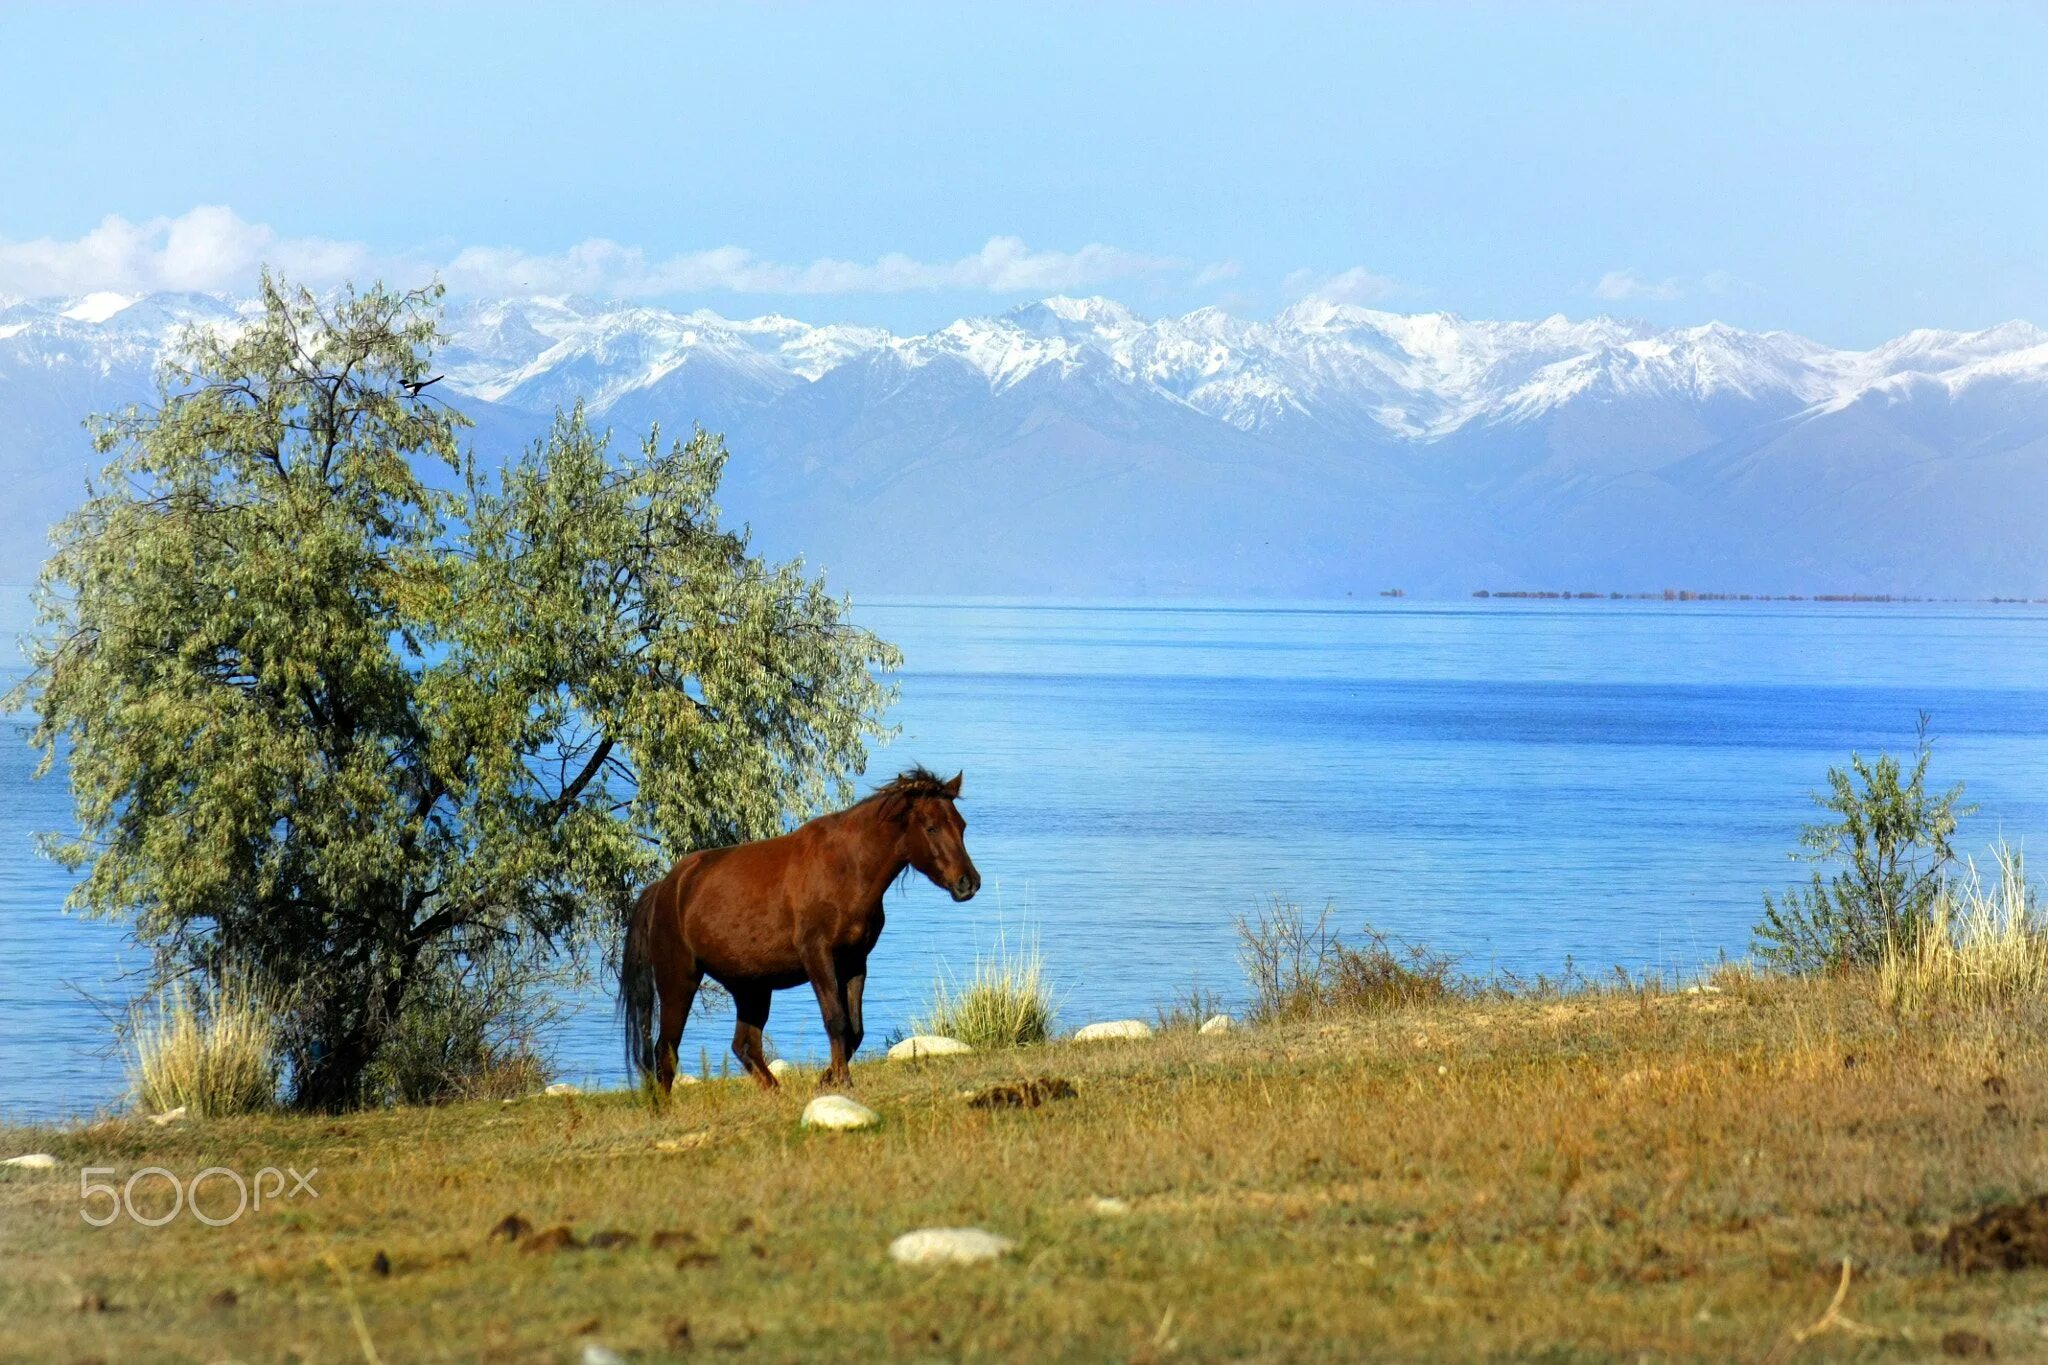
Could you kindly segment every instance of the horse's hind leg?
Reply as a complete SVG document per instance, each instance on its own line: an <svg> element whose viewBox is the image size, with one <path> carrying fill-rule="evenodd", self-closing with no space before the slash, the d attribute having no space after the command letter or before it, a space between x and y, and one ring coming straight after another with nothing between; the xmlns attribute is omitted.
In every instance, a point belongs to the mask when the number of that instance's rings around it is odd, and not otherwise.
<svg viewBox="0 0 2048 1365"><path fill-rule="evenodd" d="M762 1043L763 1030L769 1016L772 991L764 987L746 987L732 986L731 990L737 1014L732 1050L747 1072L765 1089L779 1089L779 1084L767 1065Z"/></svg>
<svg viewBox="0 0 2048 1365"><path fill-rule="evenodd" d="M702 981L702 971L692 961L686 970L676 972L671 980L660 982L659 1029L655 1052L656 1079L662 1094L671 1091L677 1070L677 1049L689 1013Z"/></svg>

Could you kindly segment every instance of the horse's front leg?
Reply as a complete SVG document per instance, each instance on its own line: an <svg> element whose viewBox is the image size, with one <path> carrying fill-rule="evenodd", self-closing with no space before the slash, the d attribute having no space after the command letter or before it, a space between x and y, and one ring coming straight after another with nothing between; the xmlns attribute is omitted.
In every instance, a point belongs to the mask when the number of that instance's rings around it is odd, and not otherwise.
<svg viewBox="0 0 2048 1365"><path fill-rule="evenodd" d="M864 1038L863 1003L864 988L867 971L867 956L865 952L844 956L839 963L841 999L846 1021L848 1060L858 1052Z"/></svg>
<svg viewBox="0 0 2048 1365"><path fill-rule="evenodd" d="M825 1085L850 1085L851 1079L847 1064L852 1050L849 1044L848 1016L835 956L827 944L817 942L804 946L803 957L805 969L818 1001L831 1050L831 1061L822 1079Z"/></svg>

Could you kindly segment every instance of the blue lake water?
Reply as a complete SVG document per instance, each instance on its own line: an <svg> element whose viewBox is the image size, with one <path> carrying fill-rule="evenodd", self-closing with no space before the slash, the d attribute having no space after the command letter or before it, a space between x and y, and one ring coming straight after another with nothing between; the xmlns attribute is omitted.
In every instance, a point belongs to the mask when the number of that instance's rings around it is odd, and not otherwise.
<svg viewBox="0 0 2048 1365"><path fill-rule="evenodd" d="M869 1050L909 1021L940 971L962 975L1001 939L1036 938L1067 1022L1142 1014L1190 983L1237 996L1233 920L1274 893L1461 954L1472 970L1688 969L1746 951L1761 894L1803 874L1787 857L1827 768L1854 750L1910 749L1919 712L1934 718L1937 782L1965 781L1981 812L1964 823L1962 845L1981 857L1995 837L2031 843L2048 830L2048 610L2020 606L1494 602L1300 606L871 602L860 617L906 650L896 741L870 765L876 778L914 761L966 774L963 809L986 890L964 907L920 881L895 894L869 983ZM29 783L32 754L12 737L0 744L0 1118L84 1112L116 1100L123 1084L95 998L121 999L121 972L144 962L117 927L64 917L65 876L31 852L31 831L62 826L69 800L59 782ZM621 1079L608 989L576 999L550 1038L563 1074L593 1084ZM816 1058L824 1040L807 990L780 994L768 1034L784 1056ZM724 1056L730 1016L692 1021L683 1057ZM0 628L20 629L19 597L0 599Z"/></svg>

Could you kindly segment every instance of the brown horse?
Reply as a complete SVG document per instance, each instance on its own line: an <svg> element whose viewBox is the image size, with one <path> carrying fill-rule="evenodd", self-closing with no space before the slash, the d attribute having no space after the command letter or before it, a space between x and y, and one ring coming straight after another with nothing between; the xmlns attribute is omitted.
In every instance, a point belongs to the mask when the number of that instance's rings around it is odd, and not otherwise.
<svg viewBox="0 0 2048 1365"><path fill-rule="evenodd" d="M884 926L883 894L908 869L915 869L962 903L976 895L982 880L964 846L965 823L956 807L963 775L944 782L923 768L912 768L845 811L819 817L782 836L687 855L640 897L628 929L620 976L620 1002L629 1061L642 1076L651 1071L664 1093L674 1084L677 1044L702 978L708 974L731 992L738 1017L731 1050L762 1087L778 1086L763 1056L762 1038L773 991L809 982L816 995L832 1050L825 1083L849 1084L848 1062L863 1041L862 1006L867 960ZM660 1008L658 1040L652 1029L657 990Z"/></svg>

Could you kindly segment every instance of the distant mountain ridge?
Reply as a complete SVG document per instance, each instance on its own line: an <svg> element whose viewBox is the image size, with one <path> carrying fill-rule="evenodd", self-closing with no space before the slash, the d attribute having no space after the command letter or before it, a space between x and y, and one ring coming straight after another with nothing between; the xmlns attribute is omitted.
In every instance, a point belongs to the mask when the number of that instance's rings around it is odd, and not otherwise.
<svg viewBox="0 0 2048 1365"><path fill-rule="evenodd" d="M1619 319L1477 322L1446 313L1396 314L1311 298L1264 322L1209 309L1149 320L1108 299L1055 297L918 335L771 315L744 320L573 297L455 301L446 312L448 391L479 421L478 449L499 452L537 437L556 408L580 399L625 437L656 421L679 435L694 422L725 432L735 453L724 501L774 554L802 553L852 592L1114 596L1173 594L1339 597L1398 585L1419 594L1494 588L1860 591L1965 596L2048 594L2048 332L2019 321L1973 333L1915 331L1864 352L1716 324L1663 330ZM249 305L211 295L0 301L0 482L18 506L0 533L0 583L32 577L49 523L78 501L93 458L78 420L149 394L151 365L181 324L233 325Z"/></svg>

